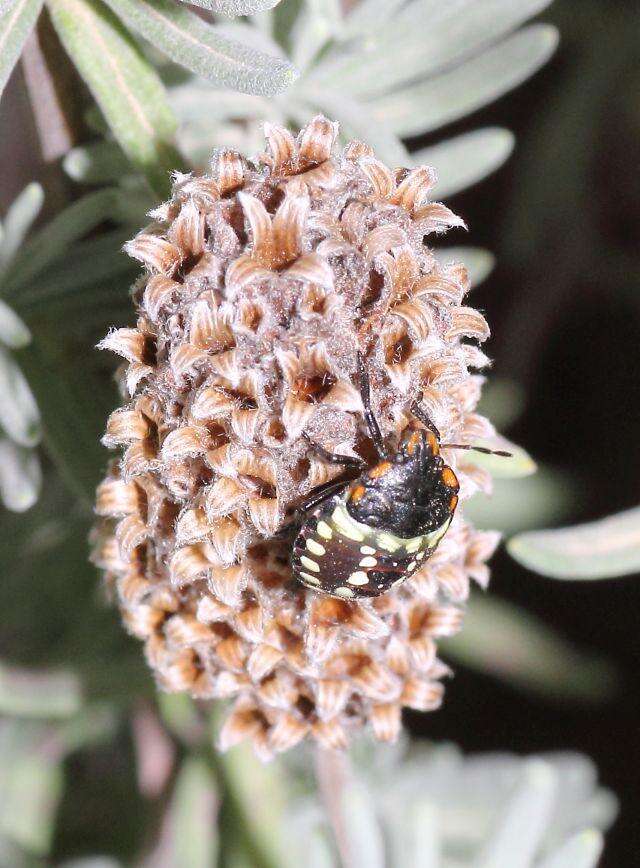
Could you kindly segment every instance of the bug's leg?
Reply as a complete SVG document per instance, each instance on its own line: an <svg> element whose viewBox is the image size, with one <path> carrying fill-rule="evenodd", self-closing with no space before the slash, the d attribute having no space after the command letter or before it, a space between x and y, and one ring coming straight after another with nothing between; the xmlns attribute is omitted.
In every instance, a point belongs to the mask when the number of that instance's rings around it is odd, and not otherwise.
<svg viewBox="0 0 640 868"><path fill-rule="evenodd" d="M419 393L416 400L411 404L411 412L418 420L424 424L426 428L434 434L440 443L441 438L441 434L420 402L422 398L422 393Z"/></svg>
<svg viewBox="0 0 640 868"><path fill-rule="evenodd" d="M293 534L294 531L297 531L304 519L305 514L331 497L349 484L349 480L343 479L337 482L331 481L315 489L306 496L296 507L290 521L274 534L274 539L283 539Z"/></svg>
<svg viewBox="0 0 640 868"><path fill-rule="evenodd" d="M308 494L298 506L296 510L298 514L304 513L314 508L337 493L348 485L350 480L342 480L337 482L333 481L319 487Z"/></svg>
<svg viewBox="0 0 640 868"><path fill-rule="evenodd" d="M344 467L360 471L366 466L366 462L362 459L358 457L333 453L312 441L305 434L304 436L312 449L316 453L327 462L334 463Z"/></svg>
<svg viewBox="0 0 640 868"><path fill-rule="evenodd" d="M357 359L359 375L360 391L362 401L364 409L364 416L367 426L369 435L375 447L376 451L381 459L386 457L387 453L379 426L371 407L370 386L368 371L365 364L362 354L358 351Z"/></svg>

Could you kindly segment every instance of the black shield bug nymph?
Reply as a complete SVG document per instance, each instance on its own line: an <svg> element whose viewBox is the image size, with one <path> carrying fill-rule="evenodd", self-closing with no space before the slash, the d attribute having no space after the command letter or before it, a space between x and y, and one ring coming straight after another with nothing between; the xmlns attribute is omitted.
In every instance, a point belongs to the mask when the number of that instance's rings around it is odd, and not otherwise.
<svg viewBox="0 0 640 868"><path fill-rule="evenodd" d="M431 555L449 528L458 502L459 484L455 473L440 456L441 435L417 400L411 407L412 414L426 427L408 430L395 450L388 450L371 408L368 373L360 353L358 357L360 387L367 429L379 459L371 468L358 458L334 454L314 445L320 455L358 473L357 477L336 482L314 493L302 507L302 520L294 540L291 561L293 575L308 588L337 598L353 599L379 596L411 576ZM452 448L472 449L502 455L510 454L477 447L443 444Z"/></svg>

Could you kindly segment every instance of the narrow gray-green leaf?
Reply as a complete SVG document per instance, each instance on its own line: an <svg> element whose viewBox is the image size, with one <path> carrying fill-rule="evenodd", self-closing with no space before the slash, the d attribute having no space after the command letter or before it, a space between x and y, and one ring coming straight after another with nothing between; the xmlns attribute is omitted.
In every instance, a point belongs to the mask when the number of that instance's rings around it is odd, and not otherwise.
<svg viewBox="0 0 640 868"><path fill-rule="evenodd" d="M30 331L20 318L10 307L0 300L0 343L13 349L27 346L31 339Z"/></svg>
<svg viewBox="0 0 640 868"><path fill-rule="evenodd" d="M504 534L513 534L537 528L542 525L565 520L572 514L572 510L577 499L577 493L571 479L556 469L542 466L534 475L522 479L495 479L492 496L476 495L465 506L465 512L476 526L483 529L498 529Z"/></svg>
<svg viewBox="0 0 640 868"><path fill-rule="evenodd" d="M522 385L514 380L492 376L489 381L484 385L480 402L478 412L490 419L497 429L504 430L508 428L518 420L524 410L526 402L525 391Z"/></svg>
<svg viewBox="0 0 640 868"><path fill-rule="evenodd" d="M439 248L434 251L437 260L444 265L455 262L462 262L467 269L472 287L479 285L489 276L495 265L495 256L489 251L478 247L452 246L453 247Z"/></svg>
<svg viewBox="0 0 640 868"><path fill-rule="evenodd" d="M281 0L182 0L211 11L231 17L256 14L260 12L274 8Z"/></svg>
<svg viewBox="0 0 640 868"><path fill-rule="evenodd" d="M42 413L44 441L64 480L84 505L93 504L96 486L99 481L101 468L105 461L105 455L99 441L110 406L110 396L89 368L72 356L65 355L56 332L52 335L34 327L34 342L20 354L21 363Z"/></svg>
<svg viewBox="0 0 640 868"><path fill-rule="evenodd" d="M574 835L540 863L539 868L596 868L603 850L604 842L602 833L596 829L586 829Z"/></svg>
<svg viewBox="0 0 640 868"><path fill-rule="evenodd" d="M63 167L65 171L73 180L86 184L118 183L130 170L130 166L122 151L115 143L108 141L100 141L90 145L81 146L71 149L65 156L63 160Z"/></svg>
<svg viewBox="0 0 640 868"><path fill-rule="evenodd" d="M40 184L32 182L18 195L9 208L3 222L3 236L0 246L0 271L4 269L11 260L24 240L31 226L41 209L44 199L44 191Z"/></svg>
<svg viewBox="0 0 640 868"><path fill-rule="evenodd" d="M615 688L616 676L610 665L601 659L573 647L544 624L517 607L495 597L484 597L475 592L471 599L465 619L465 629L455 638L442 641L444 656L472 669L491 674L528 690L561 699L601 700Z"/></svg>
<svg viewBox="0 0 640 868"><path fill-rule="evenodd" d="M0 804L0 836L5 836L16 842L30 854L45 856L48 852L53 838L55 813L62 793L62 768L52 744L53 731L40 725L36 729L26 728L23 720L11 724L19 728L15 748L10 755L1 757L3 771Z"/></svg>
<svg viewBox="0 0 640 868"><path fill-rule="evenodd" d="M509 553L527 568L546 576L563 579L596 579L611 578L640 572L640 506L593 522L555 530L532 531L512 538L508 544Z"/></svg>
<svg viewBox="0 0 640 868"><path fill-rule="evenodd" d="M414 165L426 164L435 167L439 178L435 193L439 197L450 196L473 185L500 167L511 154L514 144L514 135L506 129L489 127L470 132L410 154Z"/></svg>
<svg viewBox="0 0 640 868"><path fill-rule="evenodd" d="M81 703L80 685L76 676L69 672L44 672L13 667L0 662L0 713L19 717L52 718L68 717L79 711Z"/></svg>
<svg viewBox="0 0 640 868"><path fill-rule="evenodd" d="M550 0L482 0L458 0L447 3L410 3L359 43L356 50L349 50L339 44L313 72L314 82L322 81L326 86L344 91L355 97L367 99L383 95L401 85L451 68L496 42L523 22L549 5Z"/></svg>
<svg viewBox="0 0 640 868"><path fill-rule="evenodd" d="M353 5L345 22L345 35L350 38L365 34L369 29L380 28L382 24L393 16L398 8L404 4L405 0L361 0Z"/></svg>
<svg viewBox="0 0 640 868"><path fill-rule="evenodd" d="M522 777L504 812L499 818L494 832L479 856L473 863L473 868L531 868L546 828L551 818L558 785L558 775L550 764L540 760L530 760L525 764Z"/></svg>
<svg viewBox="0 0 640 868"><path fill-rule="evenodd" d="M58 868L122 868L122 863L113 858L105 856L98 855L94 856L81 857L77 859L66 860L58 865Z"/></svg>
<svg viewBox="0 0 640 868"><path fill-rule="evenodd" d="M118 18L98 0L47 0L56 31L100 107L116 139L133 164L144 171L153 189L163 197L168 191L170 170L179 168L180 160L172 144L176 123L168 104L164 88L155 70Z"/></svg>
<svg viewBox="0 0 640 868"><path fill-rule="evenodd" d="M534 474L537 469L536 463L524 449L503 437L497 435L492 438L474 440L474 445L487 447L493 450L500 450L512 453L509 457L472 452L459 456L459 461L462 465L467 463L477 465L488 471L496 479L520 479Z"/></svg>
<svg viewBox="0 0 640 868"><path fill-rule="evenodd" d="M14 2L2 7L0 21L0 96L19 57L25 43L36 22L44 0L16 0Z"/></svg>
<svg viewBox="0 0 640 868"><path fill-rule="evenodd" d="M23 247L15 258L7 272L2 287L2 294L10 298L20 294L16 291L21 289L65 252L69 245L85 236L98 225L108 219L116 219L120 205L118 192L114 187L91 193L73 203L55 217L44 227L33 235Z"/></svg>
<svg viewBox="0 0 640 868"><path fill-rule="evenodd" d="M558 44L558 31L550 25L536 24L514 34L490 49L439 75L407 86L380 97L372 103L374 116L403 137L417 135L437 128L467 115L498 98L527 79L548 60Z"/></svg>
<svg viewBox="0 0 640 868"><path fill-rule="evenodd" d="M295 79L297 74L292 65L286 61L266 54L222 35L216 27L209 24L192 11L169 0L105 0L108 4L126 23L174 61L221 86L244 92L270 96L285 90Z"/></svg>
<svg viewBox="0 0 640 868"><path fill-rule="evenodd" d="M37 405L26 379L10 353L0 346L0 426L12 440L24 447L32 447L37 444L41 436L40 417Z"/></svg>
<svg viewBox="0 0 640 868"><path fill-rule="evenodd" d="M31 508L37 501L42 486L42 474L39 459L35 450L25 448L6 438L0 438L0 499L6 508L14 512L23 512ZM0 696L0 708L3 703Z"/></svg>
<svg viewBox="0 0 640 868"><path fill-rule="evenodd" d="M219 798L214 777L207 762L203 758L187 757L184 761L177 780L171 811L173 854L173 864L186 868L209 868L216 863L218 845L216 816L219 804Z"/></svg>
<svg viewBox="0 0 640 868"><path fill-rule="evenodd" d="M339 0L305 0L303 8L296 19L291 32L291 57L294 64L299 68L306 68L313 59L329 41L340 37L343 21L342 9Z"/></svg>

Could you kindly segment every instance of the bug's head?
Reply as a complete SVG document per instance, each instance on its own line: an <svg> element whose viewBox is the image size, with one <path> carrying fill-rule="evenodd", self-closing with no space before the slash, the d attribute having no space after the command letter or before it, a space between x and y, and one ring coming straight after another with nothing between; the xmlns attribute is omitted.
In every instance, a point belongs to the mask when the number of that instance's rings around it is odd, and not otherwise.
<svg viewBox="0 0 640 868"><path fill-rule="evenodd" d="M371 527L383 528L405 539L428 532L442 525L453 512L457 504L458 480L453 472L440 458L438 440L432 432L423 428L407 431L402 438L396 452L364 473L350 487L347 498L347 509L353 518Z"/></svg>

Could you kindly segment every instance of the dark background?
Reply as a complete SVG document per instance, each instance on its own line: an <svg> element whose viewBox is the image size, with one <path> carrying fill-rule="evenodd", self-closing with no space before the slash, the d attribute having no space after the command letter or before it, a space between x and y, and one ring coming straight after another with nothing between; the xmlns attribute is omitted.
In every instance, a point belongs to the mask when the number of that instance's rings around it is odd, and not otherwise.
<svg viewBox="0 0 640 868"><path fill-rule="evenodd" d="M488 312L494 335L487 351L495 359L494 374L520 382L527 399L526 410L508 435L540 461L569 476L579 496L570 515L571 522L593 519L640 503L638 376L640 369L640 46L640 17L637 0L556 0L542 18L558 25L562 39L555 57L535 78L489 108L414 144L422 145L484 125L503 125L516 132L516 152L497 174L447 203L470 225L470 236L451 240L485 246L497 255L497 267L488 280L473 292L472 303ZM640 688L638 684L640 585L635 577L604 582L562 583L531 575L501 551L494 560L492 590L530 611L578 645L590 648L614 661L620 680L611 700L599 705L546 700L460 667L440 713L409 718L410 729L432 739L456 741L466 750L514 750L522 753L558 749L582 750L597 762L602 782L619 796L622 813L608 836L602 868L628 868L639 863L640 827L635 810L640 797ZM0 195L2 210L30 178L38 177L52 193L61 175L38 164L35 134L18 79L5 96ZM76 791L84 792L86 817L69 803L63 803L61 825L72 844L95 807L114 811L113 817L103 816L94 833L96 848L112 822L126 835L116 801L101 799L100 776L108 774L112 790L131 801L133 770L110 753L88 765L74 759L67 771ZM101 613L95 617L113 621L113 637L122 637L112 613ZM89 611L94 600L89 593L86 601L75 601ZM6 137L10 125L21 134Z"/></svg>
<svg viewBox="0 0 640 868"><path fill-rule="evenodd" d="M570 474L580 494L570 519L590 520L640 503L640 417L638 413L640 357L640 29L639 4L631 2L557 0L542 17L560 28L561 42L556 56L536 77L509 96L451 129L460 133L481 123L506 125L516 133L516 152L500 172L449 203L471 226L470 240L497 253L497 269L472 295L472 303L489 312L493 335L487 350L494 360L494 375L514 378L525 387L527 410L508 434L541 461ZM583 751L597 762L602 782L618 794L622 811L607 839L602 868L628 868L639 863L640 829L637 807L640 796L640 692L638 683L640 588L637 577L599 582L561 582L535 577L500 551L493 561L492 590L528 609L567 637L613 659L621 678L611 700L597 706L545 701L459 667L442 710L435 715L411 715L410 725L414 732L459 743L465 750L514 750L521 753L568 748Z"/></svg>

